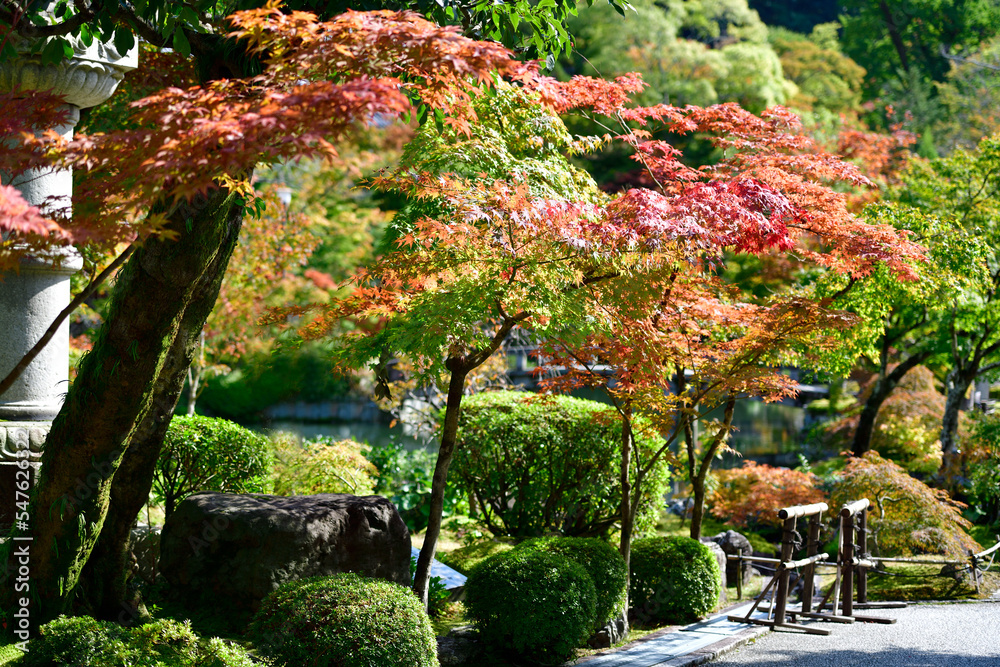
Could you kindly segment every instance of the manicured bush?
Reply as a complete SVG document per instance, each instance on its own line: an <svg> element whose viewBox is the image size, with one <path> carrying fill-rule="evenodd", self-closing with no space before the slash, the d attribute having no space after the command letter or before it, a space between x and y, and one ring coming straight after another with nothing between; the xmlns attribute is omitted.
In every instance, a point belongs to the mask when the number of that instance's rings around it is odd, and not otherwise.
<svg viewBox="0 0 1000 667"><path fill-rule="evenodd" d="M628 582L627 572L624 560L619 551L606 541L594 538L543 537L530 539L515 547L519 549L530 549L558 555L573 560L585 569L594 583L596 594L596 606L595 610L596 626L600 627L622 611L626 602Z"/></svg>
<svg viewBox="0 0 1000 667"><path fill-rule="evenodd" d="M457 488L474 494L480 506L480 517L493 534L527 537L558 533L569 536L606 536L619 519L621 494L619 469L620 461L621 424L614 409L604 404L562 396L543 397L523 392L502 391L477 394L464 400L460 422L459 441L449 474ZM637 533L652 529L670 477L665 458L646 479L637 519ZM636 448L647 455L658 446L660 439L636 428Z"/></svg>
<svg viewBox="0 0 1000 667"><path fill-rule="evenodd" d="M569 558L532 549L515 549L494 555L480 563L473 569L467 580L465 605L467 616L474 621L481 638L494 649L539 661L558 662L568 657L590 634L595 624L596 593L592 579L583 567Z"/></svg>
<svg viewBox="0 0 1000 667"><path fill-rule="evenodd" d="M755 527L764 525L780 527L781 523L776 510L785 507L826 501L825 494L818 488L820 481L811 473L746 461L741 469L717 470L712 473L717 481L705 504L712 515L733 525Z"/></svg>
<svg viewBox="0 0 1000 667"><path fill-rule="evenodd" d="M180 416L171 421L155 471L152 490L157 501L164 504L165 514L169 516L180 501L197 491L213 491L237 493L265 493L271 490L270 475L272 460L268 438L227 420L197 416Z"/></svg>
<svg viewBox="0 0 1000 667"><path fill-rule="evenodd" d="M635 617L642 623L657 621L672 623L688 622L704 616L713 610L718 602L721 591L721 574L713 553L703 544L687 536L645 538L633 542L630 557L630 580L629 599Z"/></svg>
<svg viewBox="0 0 1000 667"><path fill-rule="evenodd" d="M127 628L111 622L98 621L89 617L60 618L40 627L40 637L32 640L28 651L18 663L18 667L256 667L260 665L241 646L228 644L216 638L202 639L193 633L189 624L170 620L160 620L134 628Z"/></svg>
<svg viewBox="0 0 1000 667"><path fill-rule="evenodd" d="M437 559L463 574L468 575L476 565L492 555L512 549L514 545L498 540L482 540L459 548L452 551L439 553Z"/></svg>
<svg viewBox="0 0 1000 667"><path fill-rule="evenodd" d="M964 530L971 524L960 514L965 505L951 499L945 491L931 488L911 476L900 466L879 456L877 452L869 451L862 456L849 459L831 496L831 506L838 510L845 502L866 498L872 503L868 522L872 537L870 545L877 555L892 556L924 553L943 554L962 559L966 558L969 550L979 551L980 547Z"/></svg>
<svg viewBox="0 0 1000 667"><path fill-rule="evenodd" d="M286 583L263 600L248 629L248 633L261 655L291 667L438 667L437 644L430 622L419 601L408 588L387 581L362 577L354 573L344 573L333 576L304 579Z"/></svg>
<svg viewBox="0 0 1000 667"><path fill-rule="evenodd" d="M933 373L925 367L917 366L908 372L879 409L872 435L871 448L876 451L884 458L892 460L911 473L932 474L937 472L942 462L942 453L939 437L945 406L945 398L936 388Z"/></svg>
<svg viewBox="0 0 1000 667"><path fill-rule="evenodd" d="M374 495L375 477L378 471L365 455L372 447L350 439L338 440L325 436L300 442L291 434L279 434L270 439L274 461L272 474L273 492L279 495L309 495L323 493L346 493L356 495Z"/></svg>

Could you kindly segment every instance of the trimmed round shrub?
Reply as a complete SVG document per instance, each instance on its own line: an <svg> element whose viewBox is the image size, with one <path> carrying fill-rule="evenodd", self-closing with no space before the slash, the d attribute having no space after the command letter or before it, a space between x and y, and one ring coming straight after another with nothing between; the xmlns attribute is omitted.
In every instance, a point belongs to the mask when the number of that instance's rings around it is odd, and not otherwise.
<svg viewBox="0 0 1000 667"><path fill-rule="evenodd" d="M127 628L112 622L99 621L89 617L60 618L40 627L40 636L32 641L17 667L258 667L262 664L253 660L246 650L237 645L228 644L216 638L202 639L193 633L188 622L183 623L171 620L160 620L133 628Z"/></svg>
<svg viewBox="0 0 1000 667"><path fill-rule="evenodd" d="M672 623L688 622L704 616L713 610L718 602L721 591L721 576L718 565L711 551L704 545L690 537L676 536L672 537L656 537L637 540L632 544L630 559L630 581L629 598L634 614L640 622L658 621Z"/></svg>
<svg viewBox="0 0 1000 667"><path fill-rule="evenodd" d="M438 560L461 573L467 575L481 562L492 555L512 549L514 545L495 539L488 539L469 544L449 552L440 552L437 556Z"/></svg>
<svg viewBox="0 0 1000 667"><path fill-rule="evenodd" d="M545 537L529 539L515 548L541 551L561 556L573 560L585 569L594 583L596 595L595 626L599 628L623 610L625 604L628 584L627 572L624 560L618 550L603 540L595 538Z"/></svg>
<svg viewBox="0 0 1000 667"><path fill-rule="evenodd" d="M438 667L437 642L430 621L419 601L408 588L379 579L366 578L353 573L342 573L334 576L303 579L286 583L263 600L248 629L248 633L261 655L273 659L279 664L298 667Z"/></svg>
<svg viewBox="0 0 1000 667"><path fill-rule="evenodd" d="M463 400L458 443L449 473L458 490L474 495L480 507L480 518L493 534L530 538L552 533L583 537L607 536L620 517L621 420L612 406L565 396L540 396L525 392L500 391L476 394ZM637 535L653 529L670 478L667 460L663 457L646 478L636 521ZM639 422L635 426L635 449L647 456L658 448L663 438Z"/></svg>
<svg viewBox="0 0 1000 667"><path fill-rule="evenodd" d="M565 659L590 635L595 623L596 593L591 577L582 566L566 557L529 548L506 551L487 558L474 568L467 579L465 604L467 616L474 621L481 637L485 643L498 650L541 661L556 662Z"/></svg>
<svg viewBox="0 0 1000 667"><path fill-rule="evenodd" d="M211 491L235 493L268 493L271 489L270 474L272 463L269 441L266 437L227 420L195 415L174 417L169 426L155 471L152 490L157 501L164 504L165 513L168 517L180 501L198 491Z"/></svg>

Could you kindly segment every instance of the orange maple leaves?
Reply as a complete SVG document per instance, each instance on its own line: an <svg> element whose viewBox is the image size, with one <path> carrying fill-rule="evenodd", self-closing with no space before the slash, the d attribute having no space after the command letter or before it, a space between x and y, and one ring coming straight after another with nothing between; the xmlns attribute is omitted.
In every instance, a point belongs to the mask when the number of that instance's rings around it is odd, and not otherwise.
<svg viewBox="0 0 1000 667"><path fill-rule="evenodd" d="M326 23L305 12L283 13L275 1L261 9L239 12L231 18L235 35L264 60L264 71L257 77L224 79L186 88L166 88L134 103L129 128L67 140L50 133L39 137L23 134L26 129L49 126L59 118L52 100L38 94L0 94L0 110L17 108L19 112L0 116L21 120L19 125L0 124L0 137L17 145L0 155L0 169L16 175L31 167L73 168L79 172L74 219L61 221L62 235L47 242L95 243L106 247L157 233L164 207L176 206L221 183L249 201L255 195L242 176L256 164L307 157L336 155L335 141L381 117L396 117L412 108L411 96L433 109L451 112L460 109L479 86L490 85L495 72L519 77L525 69L501 46L461 37L455 28L443 28L410 12L348 12ZM38 220L12 216L7 218L9 230L45 245ZM468 123L470 119L456 112L451 123Z"/></svg>

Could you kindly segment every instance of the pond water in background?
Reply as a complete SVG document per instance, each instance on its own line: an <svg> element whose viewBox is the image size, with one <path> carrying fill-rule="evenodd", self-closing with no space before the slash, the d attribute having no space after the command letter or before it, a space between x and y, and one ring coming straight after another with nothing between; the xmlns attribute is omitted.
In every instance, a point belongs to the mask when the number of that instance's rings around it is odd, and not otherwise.
<svg viewBox="0 0 1000 667"><path fill-rule="evenodd" d="M800 407L775 403L765 403L759 400L742 400L737 403L733 422L736 429L731 436L731 446L742 455L727 454L716 464L720 467L739 467L745 459L776 465L794 466L798 464L797 455L802 449L803 430L807 422L806 411ZM409 449L437 449L437 443L434 439L422 440L407 434L401 424L390 425L379 421L327 421L273 420L265 426L254 426L256 430L267 432L285 431L293 433L304 439L325 436L341 439L351 438L375 446L382 446L394 441ZM711 418L722 419L722 408L709 414ZM592 395L582 396L593 400L602 396L598 391Z"/></svg>
<svg viewBox="0 0 1000 667"><path fill-rule="evenodd" d="M430 444L406 434L402 425L396 424L391 426L387 423L367 421L340 421L320 422L289 420L274 420L265 425L255 425L253 429L266 433L287 432L292 433L303 439L308 439L324 436L328 436L338 440L352 438L360 442L366 442L373 447L387 445L393 442L399 443L406 449L421 449L434 448L434 442Z"/></svg>

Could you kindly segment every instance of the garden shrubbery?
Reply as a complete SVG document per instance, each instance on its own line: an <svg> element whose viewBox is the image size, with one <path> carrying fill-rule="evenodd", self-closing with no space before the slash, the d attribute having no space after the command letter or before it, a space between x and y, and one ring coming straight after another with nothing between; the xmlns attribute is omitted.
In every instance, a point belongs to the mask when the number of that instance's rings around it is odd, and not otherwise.
<svg viewBox="0 0 1000 667"><path fill-rule="evenodd" d="M274 493L281 495L309 495L323 493L345 493L364 496L374 494L375 478L379 472L366 456L372 447L349 439L339 441L326 436L300 442L290 434L279 434L272 438L272 448L275 461L272 476Z"/></svg>
<svg viewBox="0 0 1000 667"><path fill-rule="evenodd" d="M681 623L692 621L711 612L717 605L721 591L721 574L713 553L703 544L688 537L654 537L636 540L632 545L630 560L630 578L629 601L637 620L643 623L654 621Z"/></svg>
<svg viewBox="0 0 1000 667"><path fill-rule="evenodd" d="M531 548L507 550L478 563L467 579L465 604L468 617L474 621L481 637L487 644L500 651L512 652L531 659L555 662L565 659L590 635L595 624L596 592L593 579L579 563L566 557Z"/></svg>
<svg viewBox="0 0 1000 667"><path fill-rule="evenodd" d="M272 457L268 438L227 420L198 416L179 416L173 418L168 429L153 478L152 492L157 501L162 503L168 516L180 501L198 491L214 491L236 493L265 493L271 491L271 475Z"/></svg>
<svg viewBox="0 0 1000 667"><path fill-rule="evenodd" d="M493 534L526 537L556 532L569 536L605 536L619 518L621 494L619 469L620 461L621 424L613 407L590 401L562 396L539 396L522 392L501 391L473 395L463 402L458 445L450 470L455 487L474 494L479 503L481 519ZM646 478L636 528L638 534L653 527L670 476L665 459ZM658 438L641 435L642 429L636 428L636 448L645 453L658 445Z"/></svg>
<svg viewBox="0 0 1000 667"><path fill-rule="evenodd" d="M383 580L366 578L353 573L344 573L329 577L319 577L288 582L264 599L247 632L263 656L289 667L438 667L437 646L433 630L420 602L409 589Z"/></svg>
<svg viewBox="0 0 1000 667"><path fill-rule="evenodd" d="M477 541L449 552L441 552L436 556L440 561L460 572L467 575L481 562L494 554L512 549L513 545L506 542L494 539Z"/></svg>
<svg viewBox="0 0 1000 667"><path fill-rule="evenodd" d="M134 628L127 628L112 622L99 621L86 616L69 618L62 617L41 627L39 637L31 641L28 652L16 664L20 667L259 667L260 663L254 660L242 647L226 643L216 638L202 639L193 633L189 624L170 620L159 620Z"/></svg>
<svg viewBox="0 0 1000 667"><path fill-rule="evenodd" d="M981 547L963 530L971 525L960 513L965 505L951 499L945 491L931 488L908 474L901 466L883 458L877 452L869 451L862 456L849 458L831 497L831 505L838 509L843 503L863 498L869 499L872 508L869 514L869 526L876 555L892 556L925 553L944 554L964 559L969 551L977 552Z"/></svg>
<svg viewBox="0 0 1000 667"><path fill-rule="evenodd" d="M810 504L825 501L825 496L818 486L818 479L811 473L746 461L742 468L712 472L717 482L706 503L711 514L734 525L751 527L765 525L779 528L781 523L776 510L785 507Z"/></svg>
<svg viewBox="0 0 1000 667"><path fill-rule="evenodd" d="M969 481L969 496L975 513L987 522L996 525L1000 520L1000 412L989 415L975 413L965 447L965 464Z"/></svg>
<svg viewBox="0 0 1000 667"><path fill-rule="evenodd" d="M618 550L605 541L594 538L542 537L528 540L517 546L518 550L529 549L557 555L573 560L584 568L590 576L595 586L596 595L595 626L600 627L625 609L628 583L627 571L624 560Z"/></svg>
<svg viewBox="0 0 1000 667"><path fill-rule="evenodd" d="M430 511L430 499L432 482L437 456L435 452L420 449L411 451L397 443L371 448L365 455L377 470L374 492L388 498L396 507L404 521L412 532L419 532L427 528ZM446 484L442 517L467 512L466 496L453 482Z"/></svg>

